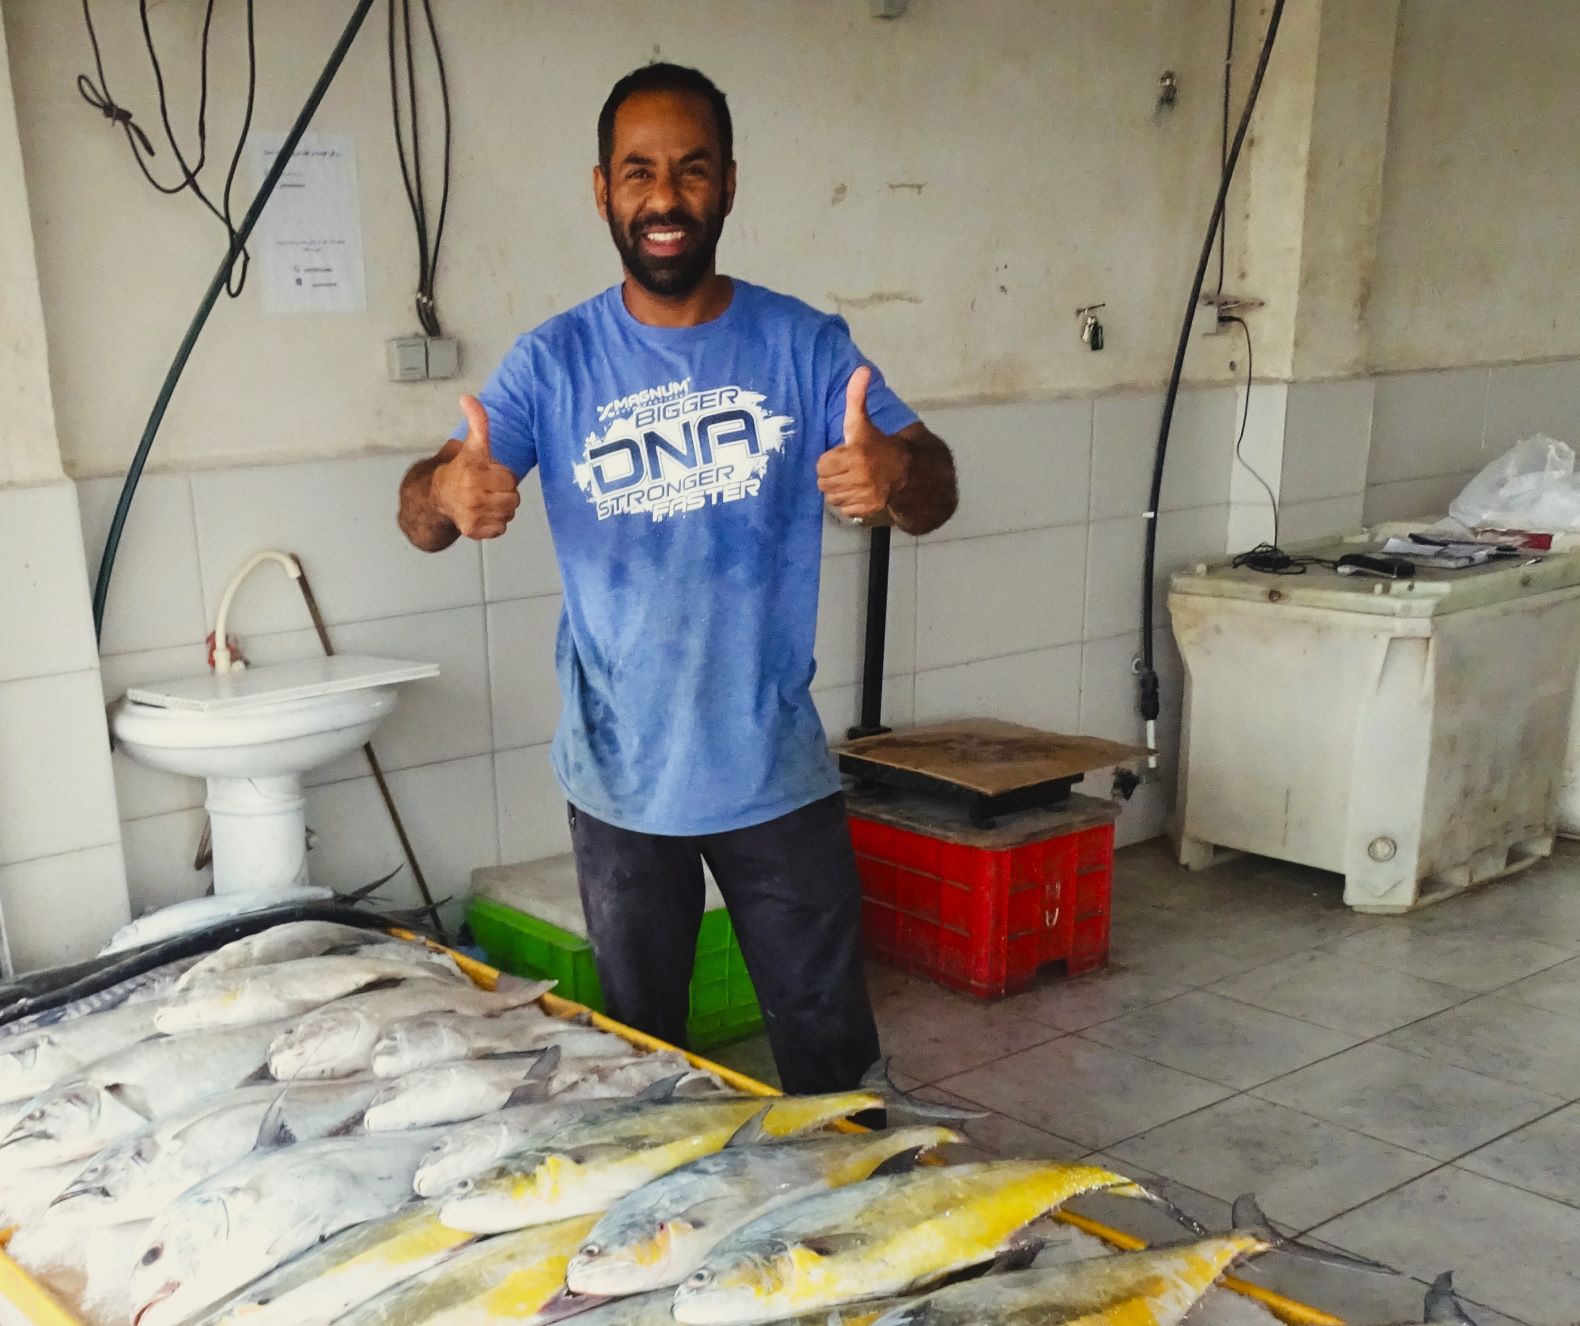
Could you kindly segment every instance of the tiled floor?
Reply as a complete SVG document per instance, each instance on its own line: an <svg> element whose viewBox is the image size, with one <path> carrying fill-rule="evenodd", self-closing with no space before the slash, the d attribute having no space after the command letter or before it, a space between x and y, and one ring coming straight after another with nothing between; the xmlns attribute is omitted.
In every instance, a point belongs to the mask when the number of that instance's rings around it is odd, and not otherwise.
<svg viewBox="0 0 1580 1326"><path fill-rule="evenodd" d="M1357 1323L1419 1321L1425 1284L1447 1268L1480 1326L1508 1320L1540 1326L1580 1324L1580 845L1562 845L1553 861L1405 918L1363 918L1342 907L1337 877L1252 858L1190 876L1156 842L1122 853L1117 866L1112 963L1107 972L1072 981L1053 971L1035 991L993 1006L875 967L872 990L897 1081L935 1097L956 1097L992 1112L963 1128L983 1151L1071 1158L1091 1155L1139 1179L1163 1177L1166 1192L1212 1227L1226 1226L1230 1199L1254 1191L1271 1217L1315 1240L1382 1260L1406 1273L1397 1279L1268 1256L1245 1274ZM1077 1208L1151 1238L1180 1236L1122 1199L1092 1199ZM722 1055L748 1072L773 1075L765 1045L754 1040Z"/></svg>

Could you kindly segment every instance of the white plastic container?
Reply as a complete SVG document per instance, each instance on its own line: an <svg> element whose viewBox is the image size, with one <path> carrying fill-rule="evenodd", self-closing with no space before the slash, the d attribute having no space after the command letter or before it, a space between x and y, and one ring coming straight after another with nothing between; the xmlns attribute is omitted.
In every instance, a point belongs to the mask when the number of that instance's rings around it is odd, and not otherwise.
<svg viewBox="0 0 1580 1326"><path fill-rule="evenodd" d="M1504 561L1462 571L1425 572L1409 583L1343 576L1315 566L1302 576L1270 576L1222 566L1175 575L1169 603L1187 677L1175 838L1183 865L1204 868L1219 847L1246 851L1344 874L1346 903L1360 911L1395 913L1510 871L1551 852L1574 710L1580 642L1580 554L1564 553L1534 565ZM1353 542L1303 550L1331 557L1364 545Z"/></svg>

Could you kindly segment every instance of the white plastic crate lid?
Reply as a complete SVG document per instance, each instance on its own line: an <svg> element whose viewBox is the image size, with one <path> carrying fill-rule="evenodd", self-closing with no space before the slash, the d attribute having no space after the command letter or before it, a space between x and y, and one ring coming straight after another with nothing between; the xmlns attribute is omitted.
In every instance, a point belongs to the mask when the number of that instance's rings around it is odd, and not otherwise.
<svg viewBox="0 0 1580 1326"><path fill-rule="evenodd" d="M1232 560L1176 573L1171 580L1171 594L1271 602L1376 616L1424 618L1580 587L1580 552L1552 552L1535 561L1515 556L1460 570L1424 569L1413 580L1389 581L1366 575L1342 575L1324 566L1311 566L1301 575L1272 575L1232 566ZM1368 533L1285 549L1295 555L1312 555L1333 560L1346 553L1378 550L1382 542Z"/></svg>
<svg viewBox="0 0 1580 1326"><path fill-rule="evenodd" d="M567 854L533 861L475 869L472 876L473 891L475 895L514 909L582 938L587 938L573 855ZM724 909L724 900L704 862L705 911Z"/></svg>
<svg viewBox="0 0 1580 1326"><path fill-rule="evenodd" d="M131 687L126 694L130 700L152 706L195 712L229 712L429 678L440 675L435 664L347 654L319 657L259 666L224 674L210 673L167 682Z"/></svg>

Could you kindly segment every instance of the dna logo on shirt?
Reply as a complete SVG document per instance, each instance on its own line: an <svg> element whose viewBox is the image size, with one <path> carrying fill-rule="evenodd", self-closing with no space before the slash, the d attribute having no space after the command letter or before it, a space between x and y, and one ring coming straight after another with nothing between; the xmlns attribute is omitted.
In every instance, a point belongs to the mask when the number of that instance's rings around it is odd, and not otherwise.
<svg viewBox="0 0 1580 1326"><path fill-rule="evenodd" d="M604 433L588 435L583 460L574 466L575 481L595 506L599 520L618 515L646 514L654 521L756 496L768 466L794 432L793 418L768 412L763 395L728 385L639 405L612 422Z"/></svg>

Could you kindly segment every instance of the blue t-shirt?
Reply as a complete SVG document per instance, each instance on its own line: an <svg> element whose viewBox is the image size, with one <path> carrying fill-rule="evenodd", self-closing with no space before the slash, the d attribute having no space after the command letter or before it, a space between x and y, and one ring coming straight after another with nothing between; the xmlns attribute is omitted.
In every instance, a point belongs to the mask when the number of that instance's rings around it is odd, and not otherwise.
<svg viewBox="0 0 1580 1326"><path fill-rule="evenodd" d="M489 416L492 455L520 478L536 465L565 592L555 653L563 710L553 746L553 765L571 803L616 826L647 833L688 836L728 831L767 821L835 792L839 782L811 696L824 504L814 472L823 451L842 442L846 382L863 360L842 319L737 279L729 308L709 324L682 328L650 327L630 315L618 285L521 336L478 394ZM874 372L867 405L875 426L892 435L917 417Z"/></svg>

